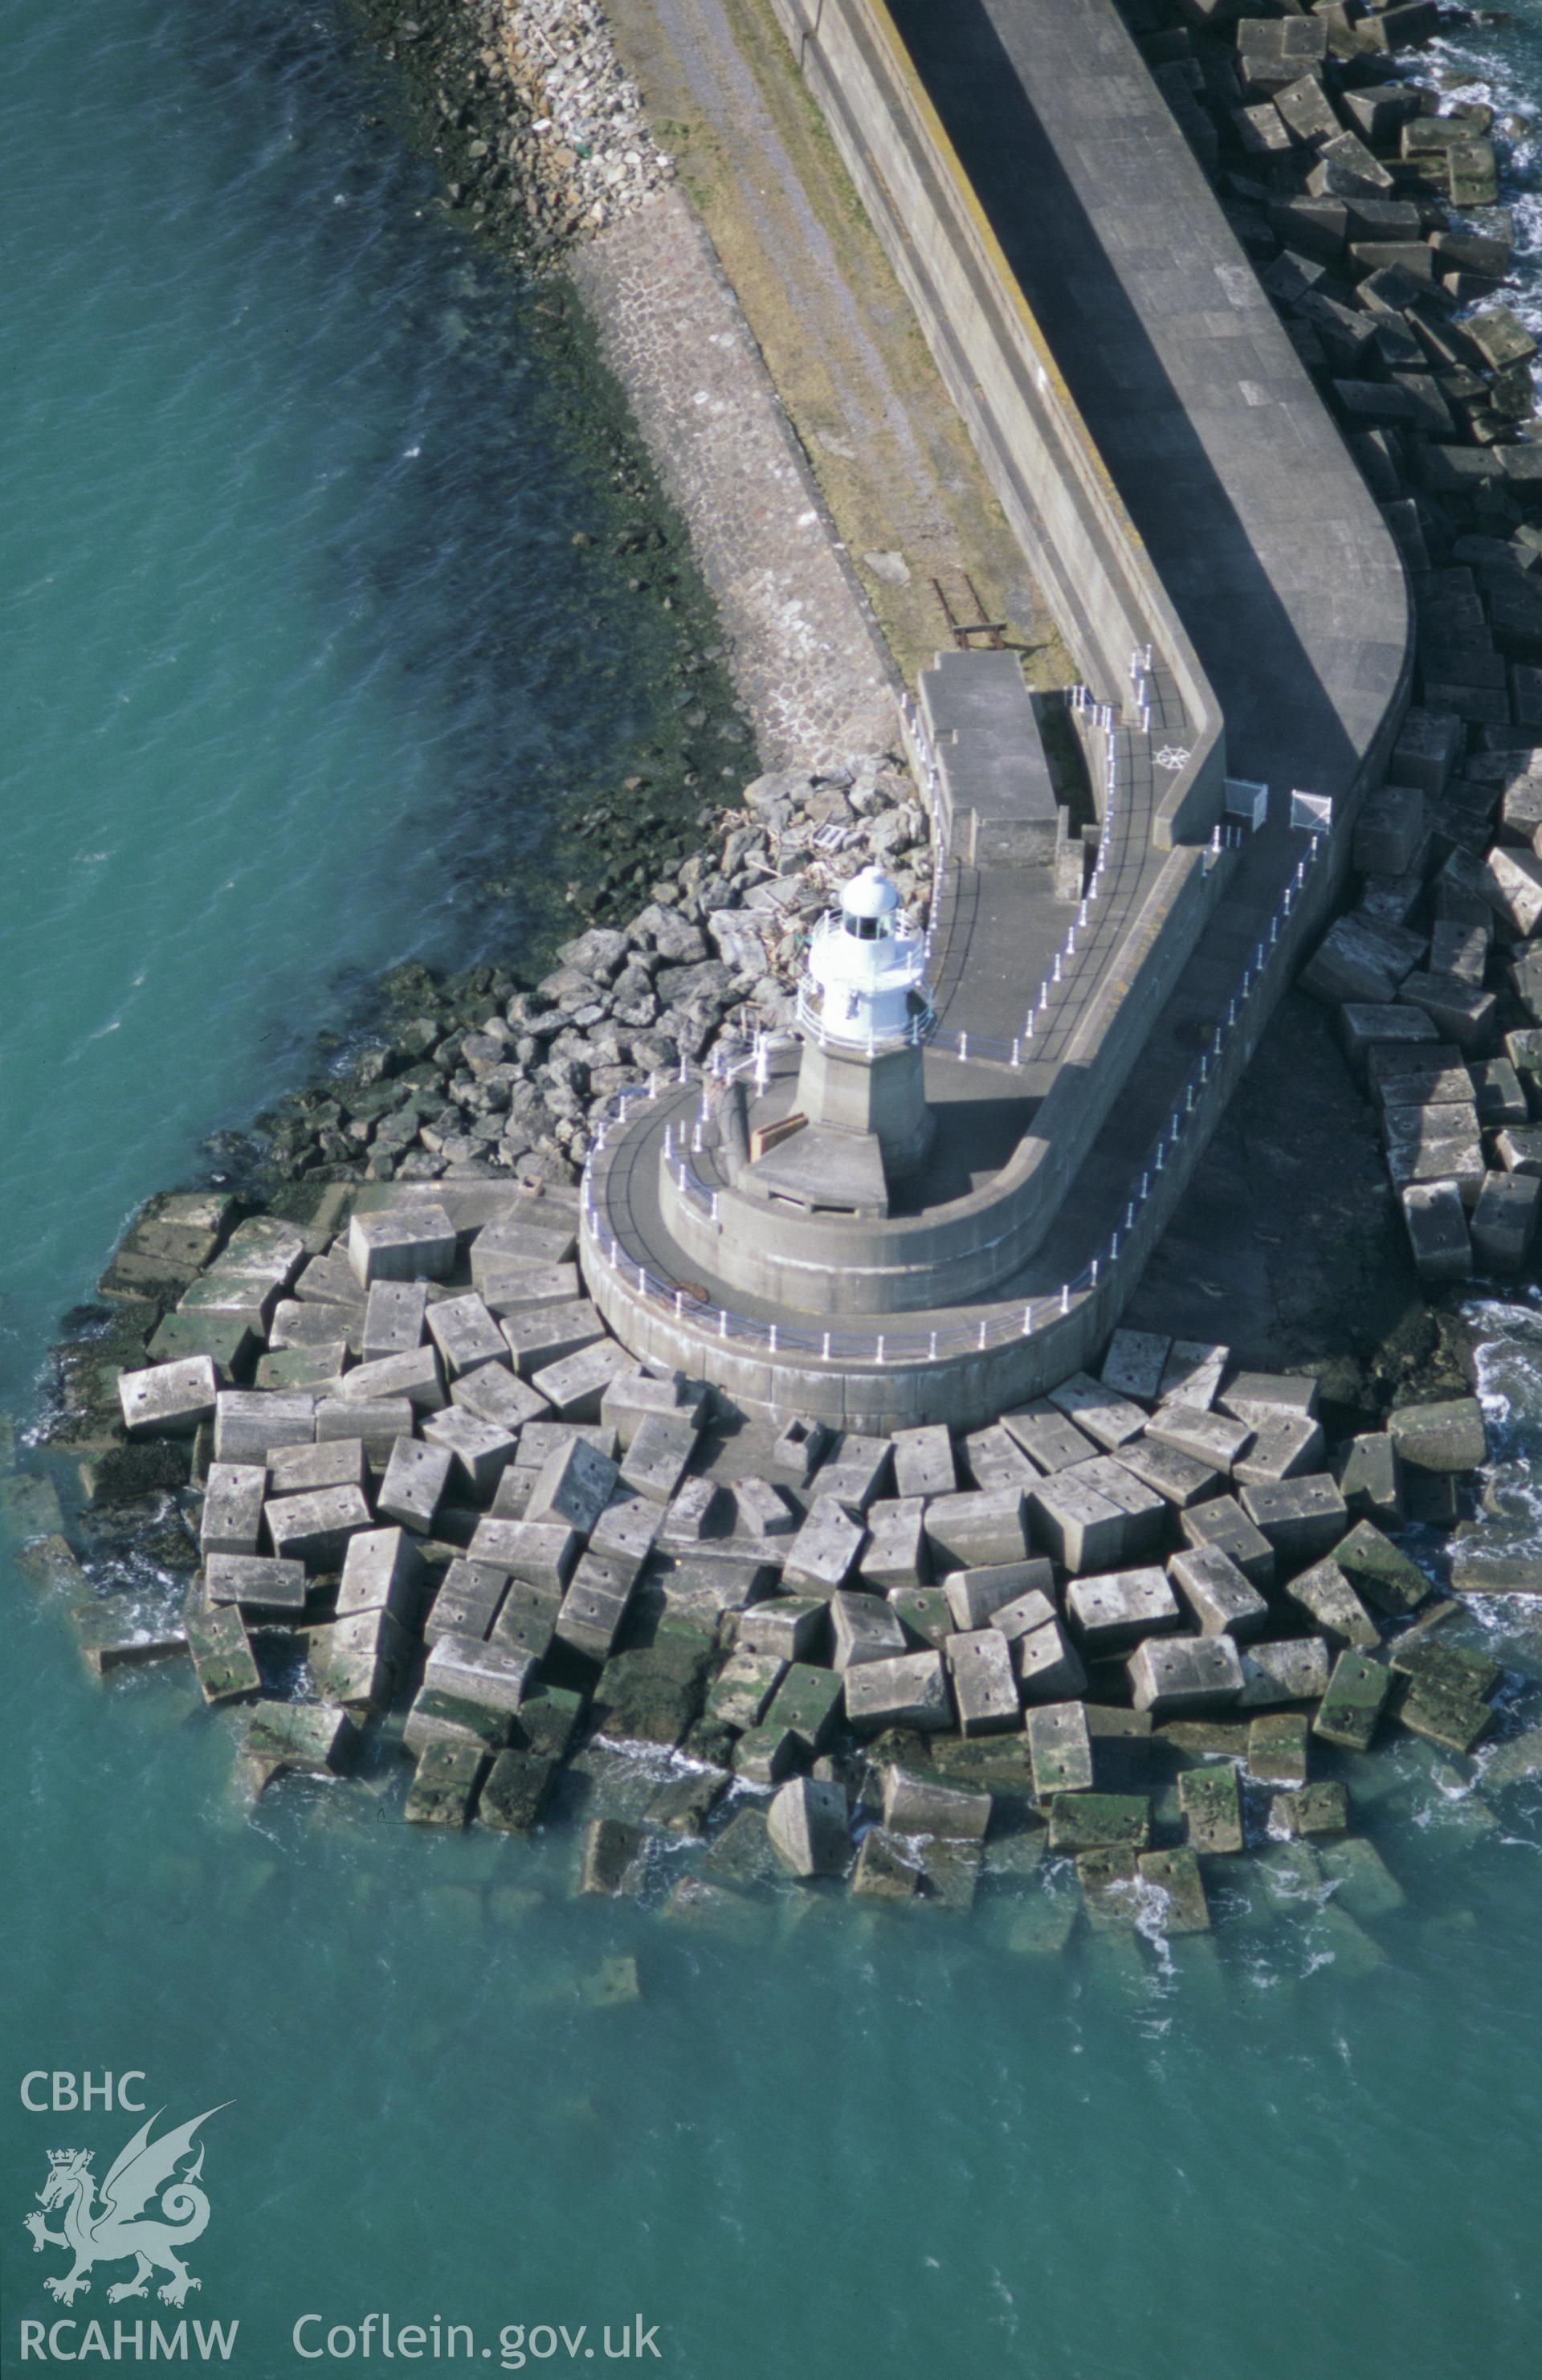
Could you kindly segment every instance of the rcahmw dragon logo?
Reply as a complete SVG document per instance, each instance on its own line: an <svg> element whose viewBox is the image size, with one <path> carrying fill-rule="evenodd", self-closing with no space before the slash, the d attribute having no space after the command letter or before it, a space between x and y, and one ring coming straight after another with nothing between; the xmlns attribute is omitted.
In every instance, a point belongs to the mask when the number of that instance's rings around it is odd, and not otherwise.
<svg viewBox="0 0 1542 2380"><path fill-rule="evenodd" d="M42 2210L64 2206L63 2230L49 2230L42 2212L23 2217L37 2252L51 2245L71 2251L75 2261L68 2274L45 2279L45 2289L67 2305L90 2286L92 2265L135 2260L133 2277L108 2288L108 2302L146 2296L152 2271L162 2270L171 2277L157 2291L162 2301L178 2308L200 2282L189 2274L178 2252L202 2235L211 2216L210 2201L200 2184L204 2144L187 2171L177 2177L176 2166L190 2154L199 2127L220 2108L212 2108L152 2142L150 2135L160 2112L150 2118L121 2152L102 2184L101 2205L95 2204L97 2183L90 2169L91 2151L51 2151L49 2179L38 2197ZM144 2211L160 2196L153 2215Z"/></svg>

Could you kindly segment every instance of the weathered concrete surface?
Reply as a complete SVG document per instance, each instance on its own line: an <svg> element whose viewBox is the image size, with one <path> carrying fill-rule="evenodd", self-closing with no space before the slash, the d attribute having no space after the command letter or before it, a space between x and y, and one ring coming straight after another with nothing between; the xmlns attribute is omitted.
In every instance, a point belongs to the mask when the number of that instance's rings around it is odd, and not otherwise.
<svg viewBox="0 0 1542 2380"><path fill-rule="evenodd" d="M910 680L948 635L936 579L962 618L975 616L970 587L990 619L1005 622L1009 642L1031 646L1028 671L1035 685L1062 685L1073 673L893 272L816 115L772 14L755 0L611 0L606 18L656 123L668 123L668 143L738 299L834 522L896 661Z"/></svg>
<svg viewBox="0 0 1542 2380"><path fill-rule="evenodd" d="M834 763L894 745L899 724L891 664L854 576L836 550L816 486L785 419L744 314L689 204L671 190L636 215L605 231L573 259L572 273L598 325L602 351L624 385L662 476L688 526L695 552L733 646L735 674L767 765Z"/></svg>
<svg viewBox="0 0 1542 2380"><path fill-rule="evenodd" d="M1111 0L977 0L941 12L925 0L895 0L892 12L984 210L1221 704L1232 774L1345 795L1400 686L1408 626L1402 569L1389 532Z"/></svg>

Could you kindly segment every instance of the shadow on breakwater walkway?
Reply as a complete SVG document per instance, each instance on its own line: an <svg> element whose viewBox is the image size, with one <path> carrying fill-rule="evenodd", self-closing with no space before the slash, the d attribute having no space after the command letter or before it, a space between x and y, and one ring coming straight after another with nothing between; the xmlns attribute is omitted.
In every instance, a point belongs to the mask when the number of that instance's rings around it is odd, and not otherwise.
<svg viewBox="0 0 1542 2380"><path fill-rule="evenodd" d="M1223 708L1232 772L1345 796L1399 682L1407 631L1402 574L1390 536L1151 79L1116 17L1093 0L958 0L943 12L919 0L894 0L893 13L960 159Z"/></svg>

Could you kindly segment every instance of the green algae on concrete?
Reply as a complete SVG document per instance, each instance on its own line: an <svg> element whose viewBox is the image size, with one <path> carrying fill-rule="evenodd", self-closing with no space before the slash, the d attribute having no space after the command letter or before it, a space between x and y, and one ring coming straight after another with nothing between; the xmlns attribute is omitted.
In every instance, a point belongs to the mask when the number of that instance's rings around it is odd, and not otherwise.
<svg viewBox="0 0 1542 2380"><path fill-rule="evenodd" d="M1056 1794L1050 1803L1049 1847L1051 1852L1074 1854L1107 1847L1143 1849L1149 1843L1151 1824L1150 1803L1144 1797L1091 1791Z"/></svg>
<svg viewBox="0 0 1542 2380"><path fill-rule="evenodd" d="M1368 1751L1390 1691L1390 1674L1385 1664L1351 1646L1340 1653L1324 1696L1313 1722L1313 1732L1323 1740L1358 1752Z"/></svg>
<svg viewBox="0 0 1542 2380"><path fill-rule="evenodd" d="M1182 1770L1177 1780L1178 1804L1194 1851L1208 1854L1240 1853L1245 1848L1239 1773L1229 1761Z"/></svg>

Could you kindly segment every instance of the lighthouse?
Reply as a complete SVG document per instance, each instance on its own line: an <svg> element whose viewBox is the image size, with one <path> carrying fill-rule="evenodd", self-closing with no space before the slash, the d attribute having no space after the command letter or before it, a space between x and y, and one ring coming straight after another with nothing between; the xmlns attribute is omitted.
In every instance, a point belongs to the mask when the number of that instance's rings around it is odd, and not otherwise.
<svg viewBox="0 0 1542 2380"><path fill-rule="evenodd" d="M868 866L845 884L839 907L823 917L812 937L807 974L799 990L797 1022L803 1046L795 1106L811 1127L875 1138L885 1181L892 1182L915 1169L925 1156L935 1127L924 1097L923 1050L936 1019L925 979L926 953L923 933L904 913L894 883L876 866Z"/></svg>

